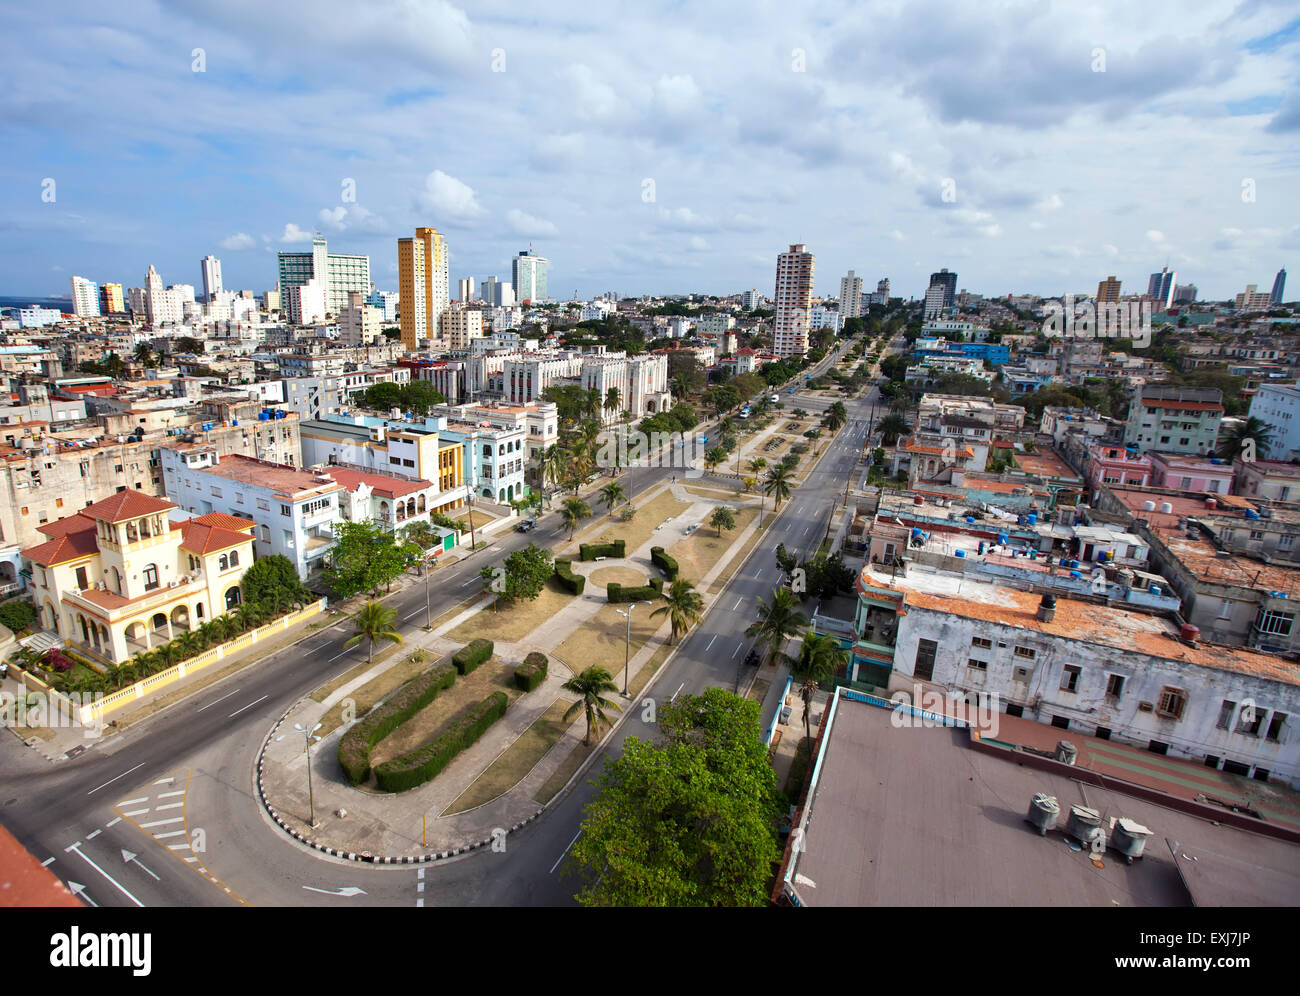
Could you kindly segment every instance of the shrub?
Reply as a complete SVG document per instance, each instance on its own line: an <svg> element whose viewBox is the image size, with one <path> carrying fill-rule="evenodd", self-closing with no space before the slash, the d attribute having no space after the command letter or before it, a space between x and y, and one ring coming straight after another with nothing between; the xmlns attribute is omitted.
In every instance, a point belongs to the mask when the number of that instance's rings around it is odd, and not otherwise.
<svg viewBox="0 0 1300 996"><path fill-rule="evenodd" d="M662 547L656 546L651 548L651 559L653 564L664 571L669 581L676 580L679 572L678 562L664 551Z"/></svg>
<svg viewBox="0 0 1300 996"><path fill-rule="evenodd" d="M451 686L456 678L456 670L445 662L431 668L407 682L383 703L371 711L344 734L338 745L338 759L345 774L354 786L366 780L370 772L369 759L371 748L426 706L437 696L438 692Z"/></svg>
<svg viewBox="0 0 1300 996"><path fill-rule="evenodd" d="M526 657L523 663L516 668L514 674L514 683L525 692L533 691L547 677L548 661L546 655L538 652L531 652Z"/></svg>
<svg viewBox="0 0 1300 996"><path fill-rule="evenodd" d="M574 595L581 595L585 588L586 577L582 575L574 574L571 570L571 561L566 559L556 559L554 563L554 575L560 585Z"/></svg>
<svg viewBox="0 0 1300 996"><path fill-rule="evenodd" d="M23 601L10 601L0 606L0 623L15 633L19 633L30 625L36 619L36 611L30 603Z"/></svg>
<svg viewBox="0 0 1300 996"><path fill-rule="evenodd" d="M580 544L580 558L583 562L592 561L599 557L612 557L621 558L625 557L625 541L621 539L609 543L597 544Z"/></svg>
<svg viewBox="0 0 1300 996"><path fill-rule="evenodd" d="M492 656L494 644L490 640L478 638L463 647L453 655L452 661L457 671L462 675L469 674Z"/></svg>
<svg viewBox="0 0 1300 996"><path fill-rule="evenodd" d="M617 583L610 583L607 587L607 598L609 603L619 603L641 601L652 601L660 597L664 583L662 578L650 578L646 586L636 587L625 587Z"/></svg>
<svg viewBox="0 0 1300 996"><path fill-rule="evenodd" d="M403 756L383 763L375 769L377 782L382 791L399 792L421 785L437 775L462 751L473 745L490 726L506 712L510 702L504 692L497 691L460 716L453 726L433 741Z"/></svg>

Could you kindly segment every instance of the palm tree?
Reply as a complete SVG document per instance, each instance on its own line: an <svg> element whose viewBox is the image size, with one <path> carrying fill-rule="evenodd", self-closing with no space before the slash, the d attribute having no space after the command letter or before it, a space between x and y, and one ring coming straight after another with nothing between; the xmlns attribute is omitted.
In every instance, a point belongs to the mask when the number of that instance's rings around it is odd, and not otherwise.
<svg viewBox="0 0 1300 996"><path fill-rule="evenodd" d="M584 399L583 410L588 418L595 419L598 415L601 409L602 403L602 398L599 390L595 388L591 388L584 391Z"/></svg>
<svg viewBox="0 0 1300 996"><path fill-rule="evenodd" d="M847 421L847 412L845 406L842 402L837 401L828 409L825 420L828 427L832 432L838 431Z"/></svg>
<svg viewBox="0 0 1300 996"><path fill-rule="evenodd" d="M602 693L615 691L617 687L610 675L606 670L597 666L591 666L561 686L566 690L581 696L565 713L566 722L580 710L585 710L587 725L587 732L583 742L584 746L590 746L593 729L603 722L609 722L605 712L606 708L612 708L616 711L621 711L619 706L611 700L602 697Z"/></svg>
<svg viewBox="0 0 1300 996"><path fill-rule="evenodd" d="M899 438L908 434L910 428L904 417L897 413L891 413L883 418L877 427L882 434L882 445L891 446L896 444Z"/></svg>
<svg viewBox="0 0 1300 996"><path fill-rule="evenodd" d="M757 475L768 466L767 460L762 457L757 457L748 461L747 468L752 474Z"/></svg>
<svg viewBox="0 0 1300 996"><path fill-rule="evenodd" d="M674 398L680 400L685 398L690 392L691 378L686 373L679 373L673 377L671 384L671 390Z"/></svg>
<svg viewBox="0 0 1300 996"><path fill-rule="evenodd" d="M540 478L543 488L560 480L568 463L569 455L557 442L548 447L540 453L538 458Z"/></svg>
<svg viewBox="0 0 1300 996"><path fill-rule="evenodd" d="M763 494L774 496L775 509L779 512L779 504L790 497L792 490L791 470L783 463L774 466L769 469L763 485Z"/></svg>
<svg viewBox="0 0 1300 996"><path fill-rule="evenodd" d="M606 413L617 412L621 409L622 402L620 389L617 387L609 387L606 392L603 406Z"/></svg>
<svg viewBox="0 0 1300 996"><path fill-rule="evenodd" d="M387 607L376 601L369 601L359 609L352 619L355 629L354 635L343 643L343 650L349 650L366 638L369 642L368 662L373 664L373 650L376 640L384 639L395 644L402 642L402 636L394 630L397 618L396 610Z"/></svg>
<svg viewBox="0 0 1300 996"><path fill-rule="evenodd" d="M1248 463L1266 456L1273 442L1273 430L1269 425L1257 417L1251 416L1229 428L1219 437L1217 455L1222 458L1231 460L1239 456Z"/></svg>
<svg viewBox="0 0 1300 996"><path fill-rule="evenodd" d="M616 482L610 482L601 488L600 493L600 501L606 505L609 512L612 518L612 511L614 506L625 498L625 493L622 485Z"/></svg>
<svg viewBox="0 0 1300 996"><path fill-rule="evenodd" d="M793 675L801 680L800 697L804 705L805 736L811 740L810 719L810 707L812 699L821 684L834 676L837 671L849 665L849 654L833 636L816 633L810 629L805 634L797 656L789 659Z"/></svg>
<svg viewBox="0 0 1300 996"><path fill-rule="evenodd" d="M587 503L578 498L574 497L565 500L561 510L561 517L563 525L569 529L571 540L582 519L591 515L591 510Z"/></svg>
<svg viewBox="0 0 1300 996"><path fill-rule="evenodd" d="M134 357L137 362L146 367L152 366L154 359L152 350L148 343L139 343L134 352Z"/></svg>
<svg viewBox="0 0 1300 996"><path fill-rule="evenodd" d="M704 457L704 462L707 469L711 471L725 461L726 451L722 446L717 446L708 450Z"/></svg>
<svg viewBox="0 0 1300 996"><path fill-rule="evenodd" d="M809 620L799 609L799 600L788 588L774 588L770 603L759 598L757 608L759 620L745 630L747 636L756 637L763 647L765 657L774 658L790 638L809 625Z"/></svg>
<svg viewBox="0 0 1300 996"><path fill-rule="evenodd" d="M692 583L679 577L672 582L668 591L663 596L666 603L650 613L652 617L667 614L671 624L670 644L676 640L679 633L684 633L702 617L703 605L702 597L694 588Z"/></svg>

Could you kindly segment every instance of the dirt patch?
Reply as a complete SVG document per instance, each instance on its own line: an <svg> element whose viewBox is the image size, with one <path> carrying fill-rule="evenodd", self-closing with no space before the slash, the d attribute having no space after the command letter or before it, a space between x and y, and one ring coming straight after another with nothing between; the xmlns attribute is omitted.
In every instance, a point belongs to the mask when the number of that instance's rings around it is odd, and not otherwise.
<svg viewBox="0 0 1300 996"><path fill-rule="evenodd" d="M647 578L644 573L633 568L621 566L603 567L588 575L589 581L593 584L608 588L609 583L617 583L624 586L640 586L646 584Z"/></svg>
<svg viewBox="0 0 1300 996"><path fill-rule="evenodd" d="M555 649L555 653L577 673L591 666L601 666L613 676L621 691L627 633L627 621L616 612L616 608L627 611L627 604L617 606L606 604L586 623L573 633ZM648 606L637 604L633 607L629 654L633 657L664 620L663 616L653 617L649 614L663 602Z"/></svg>
<svg viewBox="0 0 1300 996"><path fill-rule="evenodd" d="M560 589L551 577L536 599L502 603L495 609L490 605L446 633L447 638L461 642L467 642L478 637L511 642L520 642L535 629L553 618L572 601L573 596Z"/></svg>
<svg viewBox="0 0 1300 996"><path fill-rule="evenodd" d="M504 691L512 703L522 692L514 686L512 676L516 663L494 657L468 675L458 676L451 687L440 692L431 703L374 747L371 752L371 766L376 767L386 761L401 756L431 741L447 729L460 714L496 691Z"/></svg>
<svg viewBox="0 0 1300 996"><path fill-rule="evenodd" d="M665 490L659 496L643 504L636 504L637 514L631 522L610 521L606 516L579 532L573 543L565 546L576 554L577 542L594 543L611 542L620 538L625 540L627 553L631 554L653 535L655 527L679 515L688 505L675 499L669 490Z"/></svg>
<svg viewBox="0 0 1300 996"><path fill-rule="evenodd" d="M481 511L469 512L467 509L451 516L452 519L463 524L466 529L470 529L471 519L472 514L473 529L478 530L491 523L496 521L496 517L487 515Z"/></svg>
<svg viewBox="0 0 1300 996"><path fill-rule="evenodd" d="M758 508L732 509L736 522L736 528L732 530L723 530L720 538L717 534L717 530L708 524L707 519L695 533L673 545L667 552L678 561L680 576L698 585L703 577L713 566L724 558L740 535L757 518Z"/></svg>
<svg viewBox="0 0 1300 996"><path fill-rule="evenodd" d="M582 717L577 713L565 722L564 715L571 705L570 700L558 697L547 710L501 755L483 773L441 816L456 814L478 807L499 797L515 786L540 762L571 726Z"/></svg>

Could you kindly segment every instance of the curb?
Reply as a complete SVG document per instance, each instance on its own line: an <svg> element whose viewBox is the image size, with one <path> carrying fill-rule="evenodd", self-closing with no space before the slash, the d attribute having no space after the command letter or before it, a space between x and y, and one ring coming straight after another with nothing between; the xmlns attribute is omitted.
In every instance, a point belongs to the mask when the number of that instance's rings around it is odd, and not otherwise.
<svg viewBox="0 0 1300 996"><path fill-rule="evenodd" d="M296 701L279 717L266 736L257 756L256 785L259 802L278 827L301 844L330 856L354 862L383 865L420 864L442 861L484 848L490 848L499 838L496 834L453 848L412 855L373 855L368 852L348 851L318 842L290 826L270 803L265 794L263 777L264 767L264 755L276 732L302 700ZM546 807L542 807L504 831L505 835L519 831L540 817Z"/></svg>

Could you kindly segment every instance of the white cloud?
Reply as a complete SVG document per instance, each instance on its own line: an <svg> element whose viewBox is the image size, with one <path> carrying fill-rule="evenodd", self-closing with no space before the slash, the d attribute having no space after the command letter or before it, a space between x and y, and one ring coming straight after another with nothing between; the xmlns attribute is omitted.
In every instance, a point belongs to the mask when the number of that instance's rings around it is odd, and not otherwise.
<svg viewBox="0 0 1300 996"><path fill-rule="evenodd" d="M1152 229L1146 232L1146 238L1151 242L1155 244L1162 244L1166 242L1166 237L1162 231Z"/></svg>
<svg viewBox="0 0 1300 996"><path fill-rule="evenodd" d="M218 245L219 249L236 251L250 249L255 247L256 243L255 239L247 233L239 232L219 240Z"/></svg>
<svg viewBox="0 0 1300 996"><path fill-rule="evenodd" d="M1037 207L1041 210L1058 210L1064 205L1064 201L1059 194L1054 193L1044 197L1038 202Z"/></svg>
<svg viewBox="0 0 1300 996"><path fill-rule="evenodd" d="M692 251L707 251L710 247L708 242L702 237L697 235L690 238L688 245Z"/></svg>
<svg viewBox="0 0 1300 996"><path fill-rule="evenodd" d="M701 99L700 91L692 76L688 75L661 76L654 86L652 108L658 113L672 117L688 116L699 108Z"/></svg>
<svg viewBox="0 0 1300 996"><path fill-rule="evenodd" d="M526 236L553 236L558 235L558 230L553 223L516 209L512 209L507 212L506 219L515 233Z"/></svg>
<svg viewBox="0 0 1300 996"><path fill-rule="evenodd" d="M676 230L701 230L713 227L713 222L709 219L696 213L686 206L673 209L662 208L658 209L658 216L664 227Z"/></svg>
<svg viewBox="0 0 1300 996"><path fill-rule="evenodd" d="M479 203L472 188L458 179L439 170L435 170L426 175L425 188L421 193L419 200L422 207L435 214L461 220L473 219L484 215L485 211Z"/></svg>
<svg viewBox="0 0 1300 996"><path fill-rule="evenodd" d="M302 230L295 224L291 222L286 224L279 241L282 243L298 243L311 242L313 238L313 234L309 231Z"/></svg>
<svg viewBox="0 0 1300 996"><path fill-rule="evenodd" d="M346 226L343 222L347 215L347 208L340 205L332 209L322 209L318 214L318 219L323 227L337 231L343 230Z"/></svg>
<svg viewBox="0 0 1300 996"><path fill-rule="evenodd" d="M592 69L584 64L578 63L569 66L560 73L561 78L566 79L572 83L574 91L574 102L581 117L593 120L609 119L617 112L620 103L614 88L597 78Z"/></svg>
<svg viewBox="0 0 1300 996"><path fill-rule="evenodd" d="M890 238L900 242L906 239L904 233L897 229L893 229L890 233Z"/></svg>

